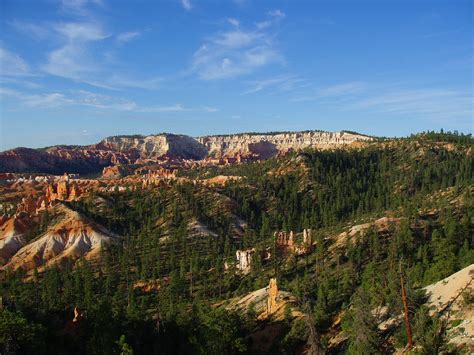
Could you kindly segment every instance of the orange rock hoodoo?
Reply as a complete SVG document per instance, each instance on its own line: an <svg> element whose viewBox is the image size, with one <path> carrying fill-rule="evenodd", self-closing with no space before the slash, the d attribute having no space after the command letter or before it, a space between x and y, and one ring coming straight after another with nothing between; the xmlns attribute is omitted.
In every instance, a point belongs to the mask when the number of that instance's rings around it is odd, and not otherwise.
<svg viewBox="0 0 474 355"><path fill-rule="evenodd" d="M142 183L142 188L146 188L150 186L160 185L163 181L167 181L175 179L177 176L177 169L171 169L161 168L159 169L154 171L150 171L146 174L143 176Z"/></svg>
<svg viewBox="0 0 474 355"><path fill-rule="evenodd" d="M74 182L70 183L66 179L59 181L56 185L52 184L49 184L46 190L46 202L50 203L56 200L68 201L72 201L77 199L82 193L80 189Z"/></svg>
<svg viewBox="0 0 474 355"><path fill-rule="evenodd" d="M292 247L294 244L294 236L293 231L289 231L291 232L289 233L283 231L279 231L281 232L276 232L275 231L274 236L276 240L277 246L282 247Z"/></svg>
<svg viewBox="0 0 474 355"><path fill-rule="evenodd" d="M284 251L289 250L299 255L307 253L312 247L313 240L312 239L311 229L303 229L303 243L296 243L294 238L294 234L292 230L288 233L284 231L276 232L274 234L275 241L278 248Z"/></svg>
<svg viewBox="0 0 474 355"><path fill-rule="evenodd" d="M268 290L267 310L267 314L271 314L276 310L277 306L278 289L277 282L276 278L271 278L269 283Z"/></svg>
<svg viewBox="0 0 474 355"><path fill-rule="evenodd" d="M25 213L31 217L38 214L38 211L43 210L52 205L53 201L73 201L77 199L82 195L82 191L75 182L69 182L69 178L66 176L56 184L52 183L48 184L45 190L45 195L37 197L32 195L23 198L16 208L16 215L23 213Z"/></svg>

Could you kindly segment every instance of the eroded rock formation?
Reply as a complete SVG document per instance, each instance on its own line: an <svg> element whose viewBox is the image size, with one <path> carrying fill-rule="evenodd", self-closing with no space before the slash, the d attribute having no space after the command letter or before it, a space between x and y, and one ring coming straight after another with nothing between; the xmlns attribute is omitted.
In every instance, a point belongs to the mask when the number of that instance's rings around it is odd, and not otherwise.
<svg viewBox="0 0 474 355"><path fill-rule="evenodd" d="M144 136L116 136L107 138L94 145L78 147L74 146L57 146L41 150L25 148L17 148L0 153L0 172L40 172L55 174L61 174L65 172L84 173L99 172L105 167L119 164L123 165L132 164L149 160L164 161L168 159L199 160L209 159L212 164L226 164L258 159L265 159L270 157L308 148L317 148L322 149L351 144L371 141L372 137L346 132L334 132L308 131L272 134L243 134L212 136L207 136L196 138L183 135L167 134Z"/></svg>
<svg viewBox="0 0 474 355"><path fill-rule="evenodd" d="M25 211L10 218L3 217L0 226L0 266L5 263L30 240L29 231L34 228L34 223Z"/></svg>
<svg viewBox="0 0 474 355"><path fill-rule="evenodd" d="M49 184L46 190L46 202L50 203L57 200L64 201L71 201L75 200L80 196L82 192L75 182L69 182L69 178L65 175L60 181L55 184L53 183Z"/></svg>
<svg viewBox="0 0 474 355"><path fill-rule="evenodd" d="M293 252L298 255L302 255L305 254L311 250L313 243L311 229L303 229L303 241L298 243L295 239L295 235L293 231L287 232L283 231L275 232L274 233L275 242L277 247L282 252L288 251Z"/></svg>
<svg viewBox="0 0 474 355"><path fill-rule="evenodd" d="M152 186L157 186L161 184L170 180L176 179L177 175L177 169L160 168L156 170L150 171L142 177L142 187L145 188Z"/></svg>
<svg viewBox="0 0 474 355"><path fill-rule="evenodd" d="M274 235L276 242L277 246L280 247L292 247L294 244L294 234L292 230L288 233L284 231L279 231L281 232L275 232Z"/></svg>
<svg viewBox="0 0 474 355"><path fill-rule="evenodd" d="M49 212L54 216L55 223L49 227L47 231L28 244L22 243L20 237L17 238L19 242L15 246L15 251L3 269L9 268L15 270L19 268L30 271L37 267L40 271L45 267L52 265L62 265L68 262L74 262L81 258L92 259L98 256L105 245L116 241L118 236L112 233L102 226L94 222L83 215L70 209L60 202ZM9 233L5 239L13 239Z"/></svg>
<svg viewBox="0 0 474 355"><path fill-rule="evenodd" d="M133 173L132 169L130 168L126 165L112 165L114 166L110 166L103 168L102 173L102 177L108 179L119 179L124 177Z"/></svg>
<svg viewBox="0 0 474 355"><path fill-rule="evenodd" d="M19 215L22 213L26 213L27 215L32 216L36 214L38 207L38 200L32 197L32 195L28 195L27 197L22 198L21 202L17 205L17 209L16 214Z"/></svg>
<svg viewBox="0 0 474 355"><path fill-rule="evenodd" d="M333 132L310 131L306 132L295 132L272 134L243 134L212 136L198 138L198 141L204 145L209 151L210 155L221 156L254 155L264 158L278 154L301 150L307 148L320 148L351 144L358 141L369 141L373 138L357 134L346 132Z"/></svg>
<svg viewBox="0 0 474 355"><path fill-rule="evenodd" d="M120 136L108 137L93 147L100 149L116 151L125 153L130 152L137 152L141 158L147 158L167 156L170 157L177 157L191 159L203 159L207 154L207 149L198 141L191 137L183 135L167 134L159 134L161 135L139 136Z"/></svg>
<svg viewBox="0 0 474 355"><path fill-rule="evenodd" d="M275 278L271 278L269 283L268 290L267 311L268 314L271 314L275 312L277 308L277 302L278 292L277 279Z"/></svg>
<svg viewBox="0 0 474 355"><path fill-rule="evenodd" d="M255 249L253 247L252 249L244 250L237 250L236 255L237 259L237 263L236 267L243 272L246 273L250 271L252 260L252 258L255 253Z"/></svg>
<svg viewBox="0 0 474 355"><path fill-rule="evenodd" d="M303 232L303 243L307 245L312 245L312 240L311 229L304 229Z"/></svg>

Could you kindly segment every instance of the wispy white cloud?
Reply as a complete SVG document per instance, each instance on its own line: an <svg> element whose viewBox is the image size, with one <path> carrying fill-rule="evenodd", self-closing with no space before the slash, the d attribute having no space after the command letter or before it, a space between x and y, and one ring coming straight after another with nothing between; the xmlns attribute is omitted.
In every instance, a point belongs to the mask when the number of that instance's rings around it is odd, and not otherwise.
<svg viewBox="0 0 474 355"><path fill-rule="evenodd" d="M97 52L94 47L112 37L113 36L105 31L100 23L96 22L72 22L57 24L53 26L55 34L61 39L62 45L48 54L47 62L40 67L45 73L88 84L92 86L113 90L119 90L126 88L157 89L162 79L155 77L144 79L126 77L119 73L115 73L106 60L106 53ZM116 39L123 42L131 40L139 35L139 32L128 32L117 35Z"/></svg>
<svg viewBox="0 0 474 355"><path fill-rule="evenodd" d="M269 11L267 14L268 18L266 20L259 22L256 23L256 27L260 30L263 30L270 27L286 17L286 14L284 13L280 10L276 9L276 10Z"/></svg>
<svg viewBox="0 0 474 355"><path fill-rule="evenodd" d="M151 90L159 89L164 80L163 78L159 77L153 77L145 79L139 78L132 78L121 75L114 74L107 78L102 81L111 88L133 88Z"/></svg>
<svg viewBox="0 0 474 355"><path fill-rule="evenodd" d="M342 111L373 113L388 115L394 114L398 118L405 117L415 119L422 119L439 122L448 122L455 120L461 124L472 123L472 116L474 112L474 100L469 90L463 90L447 88L420 88L404 87L402 83L380 85L358 82L349 82L320 88L313 94L306 96L296 97L290 101L296 102L315 101L323 105L329 105Z"/></svg>
<svg viewBox="0 0 474 355"><path fill-rule="evenodd" d="M61 106L72 103L74 102L70 99L66 98L63 94L59 93L48 93L50 94L33 95L26 97L23 101L24 104L28 106L37 108L41 107L46 108L52 108Z"/></svg>
<svg viewBox="0 0 474 355"><path fill-rule="evenodd" d="M15 90L4 86L0 86L0 98L3 96L10 96L17 97L19 94L19 92Z"/></svg>
<svg viewBox="0 0 474 355"><path fill-rule="evenodd" d="M422 36L422 38L427 39L435 38L451 34L459 33L460 31L457 29L452 29L454 30L449 30L437 32L428 33Z"/></svg>
<svg viewBox="0 0 474 355"><path fill-rule="evenodd" d="M35 81L40 77L38 77L33 75L31 76L18 76L14 77L10 76L1 76L0 74L0 86L4 86L5 84L23 87L29 89L38 89L42 87L42 85Z"/></svg>
<svg viewBox="0 0 474 355"><path fill-rule="evenodd" d="M48 93L37 93L31 94L5 87L0 87L0 96L4 98L10 97L16 100L20 103L19 107L39 108L53 108L69 106L78 106L89 107L101 110L109 110L125 112L148 113L173 113L196 112L201 112L212 113L220 110L217 108L208 106L194 107L189 107L180 103L169 105L156 105L154 106L140 105L135 102L125 98L102 94L85 90L78 90L65 93L54 92Z"/></svg>
<svg viewBox="0 0 474 355"><path fill-rule="evenodd" d="M141 112L164 113L169 113L190 112L206 112L211 113L219 111L219 108L205 106L198 108L187 107L183 104L177 103L177 104L161 106L151 106L141 107L137 108L136 112Z"/></svg>
<svg viewBox="0 0 474 355"><path fill-rule="evenodd" d="M64 41L64 45L48 54L48 62L42 66L43 71L49 74L79 81L84 81L93 74L97 74L100 70L98 62L89 51L88 47L91 43L100 41L108 37L102 29L100 25L95 23L67 23L60 24L55 28L56 32L60 34Z"/></svg>
<svg viewBox="0 0 474 355"><path fill-rule="evenodd" d="M99 23L89 22L72 22L68 23L61 23L56 27L56 31L61 34L70 42L88 42L99 41L104 39L108 37Z"/></svg>
<svg viewBox="0 0 474 355"><path fill-rule="evenodd" d="M31 74L30 68L26 61L19 55L0 46L0 76L30 76Z"/></svg>
<svg viewBox="0 0 474 355"><path fill-rule="evenodd" d="M268 14L269 16L277 18L282 18L286 17L286 14L280 10L279 9L275 9L268 12Z"/></svg>
<svg viewBox="0 0 474 355"><path fill-rule="evenodd" d="M74 94L75 99L72 103L76 105L80 105L92 107L100 109L114 110L121 111L133 111L137 109L138 105L134 102L123 98L119 98L107 95L96 93L90 92L85 90L81 90Z"/></svg>
<svg viewBox="0 0 474 355"><path fill-rule="evenodd" d="M63 94L59 93L28 94L23 93L19 91L5 87L1 87L0 90L0 97L6 98L7 97L11 97L21 102L22 106L32 107L37 108L47 108L56 107L72 103L73 101L66 98Z"/></svg>
<svg viewBox="0 0 474 355"><path fill-rule="evenodd" d="M236 49L244 47L255 43L266 35L262 33L258 32L237 30L225 32L220 34L214 38L213 43L220 46L232 49Z"/></svg>
<svg viewBox="0 0 474 355"><path fill-rule="evenodd" d="M39 24L23 21L17 20L13 20L6 23L17 31L28 36L39 40L44 39L51 35L51 30L47 24Z"/></svg>
<svg viewBox="0 0 474 355"><path fill-rule="evenodd" d="M191 2L191 0L181 0L181 3L184 9L188 11L190 11L191 10L193 6Z"/></svg>
<svg viewBox="0 0 474 355"><path fill-rule="evenodd" d="M463 117L472 119L474 103L472 96L466 92L448 89L407 89L378 94L372 94L365 98L356 101L348 107L349 109L370 110L386 113L395 113L410 116L421 116L430 118L442 118L446 119L458 117Z"/></svg>
<svg viewBox="0 0 474 355"><path fill-rule="evenodd" d="M257 24L254 29L244 29L237 27L231 30L220 32L208 39L194 54L192 60L192 72L196 73L201 79L208 80L213 80L230 78L250 73L269 64L283 61L282 56L274 43L273 38L267 27L263 28Z"/></svg>
<svg viewBox="0 0 474 355"><path fill-rule="evenodd" d="M75 15L85 16L90 14L88 7L91 5L95 5L102 6L104 5L102 0L60 0L60 7L62 11Z"/></svg>
<svg viewBox="0 0 474 355"><path fill-rule="evenodd" d="M238 20L234 18L227 18L227 21L232 25L236 27L239 27L240 23L239 20Z"/></svg>
<svg viewBox="0 0 474 355"><path fill-rule="evenodd" d="M291 101L295 102L310 101L314 101L321 100L327 98L339 98L345 96L358 94L362 92L366 88L366 84L362 82L349 82L345 83L333 85L316 89L315 92L309 95L306 95L293 98Z"/></svg>
<svg viewBox="0 0 474 355"><path fill-rule="evenodd" d="M119 43L125 43L130 41L140 36L140 32L136 31L132 31L128 32L125 32L118 34L116 38Z"/></svg>
<svg viewBox="0 0 474 355"><path fill-rule="evenodd" d="M249 86L249 89L242 93L245 94L250 94L255 93L266 90L281 91L287 91L304 88L310 85L307 79L301 78L295 75L281 75L265 79L248 81L246 82Z"/></svg>
<svg viewBox="0 0 474 355"><path fill-rule="evenodd" d="M258 68L281 59L280 55L275 49L265 46L257 46L246 50L240 53L237 51L228 51L220 49L208 45L204 45L193 55L193 70L197 72L200 78L206 80L212 80L230 78L250 73Z"/></svg>

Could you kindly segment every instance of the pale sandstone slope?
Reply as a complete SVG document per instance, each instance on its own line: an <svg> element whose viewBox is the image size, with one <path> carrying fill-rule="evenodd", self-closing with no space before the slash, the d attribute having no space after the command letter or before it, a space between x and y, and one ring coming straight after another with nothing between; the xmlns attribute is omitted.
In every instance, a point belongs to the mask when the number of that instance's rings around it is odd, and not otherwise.
<svg viewBox="0 0 474 355"><path fill-rule="evenodd" d="M22 247L28 243L28 231L33 227L33 223L27 215L23 214L20 216L14 216L3 221L0 225L0 265L2 265L6 262Z"/></svg>
<svg viewBox="0 0 474 355"><path fill-rule="evenodd" d="M463 346L467 353L474 350L474 305L472 301L474 298L474 264L471 265L440 281L424 288L429 298L427 302L435 313L442 312L442 317L448 320L448 335L450 342L459 346ZM471 302L465 301L471 298Z"/></svg>
<svg viewBox="0 0 474 355"><path fill-rule="evenodd" d="M55 216L56 221L48 230L32 242L24 246L13 255L10 260L2 269L10 268L14 270L20 268L24 269L28 271L37 268L41 271L46 267L54 264L61 265L67 262L74 262L80 258L92 259L98 256L105 245L115 241L120 237L112 233L105 228L77 212L70 209L62 204L58 204L52 212Z"/></svg>

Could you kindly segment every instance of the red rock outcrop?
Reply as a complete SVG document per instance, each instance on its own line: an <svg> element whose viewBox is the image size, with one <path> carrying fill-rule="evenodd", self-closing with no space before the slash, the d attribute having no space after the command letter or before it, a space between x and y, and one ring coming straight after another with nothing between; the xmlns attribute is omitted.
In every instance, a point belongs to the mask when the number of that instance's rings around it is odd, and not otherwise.
<svg viewBox="0 0 474 355"><path fill-rule="evenodd" d="M275 242L277 246L281 252L285 252L289 251L294 253L298 255L302 255L308 253L312 248L313 243L311 229L303 229L303 243L296 243L293 231L290 231L289 233L282 231L274 233Z"/></svg>
<svg viewBox="0 0 474 355"><path fill-rule="evenodd" d="M68 182L68 179L63 178L63 179L55 184L53 183L48 185L46 189L46 201L49 205L54 201L58 200L63 201L73 201L81 196L82 192L78 185L74 182Z"/></svg>
<svg viewBox="0 0 474 355"><path fill-rule="evenodd" d="M177 169L160 168L156 170L150 171L142 177L142 187L145 188L152 186L158 186L165 182L176 179L177 175Z"/></svg>
<svg viewBox="0 0 474 355"><path fill-rule="evenodd" d="M125 165L113 165L115 166L111 166L103 168L102 173L102 177L108 179L119 179L131 174L132 173L132 169Z"/></svg>
<svg viewBox="0 0 474 355"><path fill-rule="evenodd" d="M283 231L279 231L281 232L275 232L274 235L276 242L277 246L280 247L292 247L294 243L294 236L293 231L289 231L291 232L289 233Z"/></svg>

